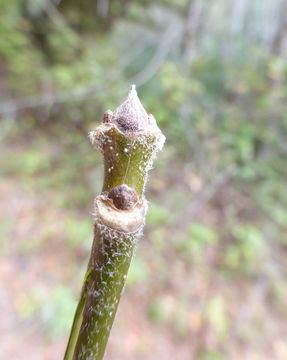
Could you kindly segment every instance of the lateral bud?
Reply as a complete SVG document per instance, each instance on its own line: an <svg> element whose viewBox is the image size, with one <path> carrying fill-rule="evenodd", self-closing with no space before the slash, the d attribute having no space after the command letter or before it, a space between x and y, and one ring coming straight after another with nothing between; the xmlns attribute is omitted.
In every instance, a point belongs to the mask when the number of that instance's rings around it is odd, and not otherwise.
<svg viewBox="0 0 287 360"><path fill-rule="evenodd" d="M129 210L133 208L138 201L139 199L137 194L136 191L125 184L122 185L118 186L117 186L111 190L108 194L108 198L112 199L114 204L117 209L122 210Z"/></svg>
<svg viewBox="0 0 287 360"><path fill-rule="evenodd" d="M96 222L101 224L105 226L110 229L126 233L134 233L140 231L144 225L146 212L147 212L147 202L144 198L141 202L137 199L133 206L127 209L118 209L114 203L114 199L116 199L115 192L112 192L113 199L105 195L100 195L96 197L95 202L95 210ZM134 194L137 198L137 194L129 193L127 203L130 205L125 204L128 208L135 200Z"/></svg>

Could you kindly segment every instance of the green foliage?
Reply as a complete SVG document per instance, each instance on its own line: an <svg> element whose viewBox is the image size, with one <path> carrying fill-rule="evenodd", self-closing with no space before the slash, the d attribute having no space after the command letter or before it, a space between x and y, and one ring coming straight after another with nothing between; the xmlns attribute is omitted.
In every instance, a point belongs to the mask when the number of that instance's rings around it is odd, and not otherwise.
<svg viewBox="0 0 287 360"><path fill-rule="evenodd" d="M154 226L158 226L163 225L168 223L170 219L170 214L168 210L164 207L160 205L155 203L151 203L149 207L149 210L147 216L147 224L153 225Z"/></svg>
<svg viewBox="0 0 287 360"><path fill-rule="evenodd" d="M188 230L188 234L190 235L192 242L196 243L199 248L201 248L208 244L212 245L217 243L218 239L217 234L211 229L199 223L192 223L191 225L190 223Z"/></svg>
<svg viewBox="0 0 287 360"><path fill-rule="evenodd" d="M137 256L133 258L131 263L126 282L126 286L128 287L137 284L141 284L147 281L149 274L149 270L145 261L140 255L141 254L137 254Z"/></svg>
<svg viewBox="0 0 287 360"><path fill-rule="evenodd" d="M71 324L71 320L76 306L76 302L69 288L61 286L57 286L51 290L51 292L47 295L47 290L39 286L29 291L18 294L15 303L16 309L19 316L24 320L33 317L37 317L41 322L46 335L48 339L57 339L65 334L69 331Z"/></svg>
<svg viewBox="0 0 287 360"><path fill-rule="evenodd" d="M206 310L206 319L207 321L210 325L217 337L218 341L223 341L228 334L229 324L229 320L226 313L226 306L225 302L223 298L219 296L212 298L208 304Z"/></svg>
<svg viewBox="0 0 287 360"><path fill-rule="evenodd" d="M224 355L216 351L202 351L196 359L197 360L224 360L227 358Z"/></svg>
<svg viewBox="0 0 287 360"><path fill-rule="evenodd" d="M155 229L151 232L150 236L152 243L153 248L158 251L161 252L165 249L166 245L166 235L164 229L165 228L160 227Z"/></svg>
<svg viewBox="0 0 287 360"><path fill-rule="evenodd" d="M72 293L70 289L62 286L57 286L54 290L50 296L46 298L42 306L41 311L41 317L45 325L48 337L54 339L58 338L62 335L67 333L70 329L73 315L76 307L76 302Z"/></svg>
<svg viewBox="0 0 287 360"><path fill-rule="evenodd" d="M232 228L232 233L236 242L236 243L227 247L225 261L228 266L233 269L251 270L255 268L260 260L261 262L267 250L264 238L261 233L258 229L251 225L239 226L239 225Z"/></svg>
<svg viewBox="0 0 287 360"><path fill-rule="evenodd" d="M24 152L20 151L17 155L15 152L7 152L6 155L13 158L13 161L7 161L7 158L2 158L2 168L3 174L9 174L9 175L17 173L24 177L28 177L42 173L48 173L51 169L51 159L46 155L48 154L43 153L35 149L31 149L33 150L28 150Z"/></svg>
<svg viewBox="0 0 287 360"><path fill-rule="evenodd" d="M74 220L76 219L67 218L64 222L64 227L66 236L66 240L68 244L72 247L75 247L91 239L92 235L91 229L92 227L92 221L88 220Z"/></svg>
<svg viewBox="0 0 287 360"><path fill-rule="evenodd" d="M3 219L0 224L0 234L1 232L0 241L0 256L4 256L7 254L9 247L9 237L10 237L13 230L13 222L11 221L5 220Z"/></svg>
<svg viewBox="0 0 287 360"><path fill-rule="evenodd" d="M202 224L198 223L191 223L188 227L186 232L187 234L185 238L179 239L174 240L175 247L181 251L185 256L193 262L198 260L199 262L203 260L204 256L205 249L209 246L216 246L218 241L218 237L217 233L208 227Z"/></svg>
<svg viewBox="0 0 287 360"><path fill-rule="evenodd" d="M26 319L36 315L39 310L40 308L41 310L41 305L42 289L37 288L37 291L32 291L28 293L24 292L22 292L18 293L15 301L15 305L16 311L18 315L21 319Z"/></svg>
<svg viewBox="0 0 287 360"><path fill-rule="evenodd" d="M152 303L149 310L149 315L151 319L154 323L163 325L167 323L171 318L174 307L174 299L170 296L166 295L155 299Z"/></svg>
<svg viewBox="0 0 287 360"><path fill-rule="evenodd" d="M187 326L188 319L187 315L188 315L186 307L184 304L178 304L178 306L175 312L173 321L174 323L174 330L175 334L179 337L183 337L187 335L188 331Z"/></svg>

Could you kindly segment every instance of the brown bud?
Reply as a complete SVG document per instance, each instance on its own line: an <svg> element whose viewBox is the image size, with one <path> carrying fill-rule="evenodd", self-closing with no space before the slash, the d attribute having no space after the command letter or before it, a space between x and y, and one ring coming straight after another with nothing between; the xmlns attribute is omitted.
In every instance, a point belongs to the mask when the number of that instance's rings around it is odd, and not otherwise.
<svg viewBox="0 0 287 360"><path fill-rule="evenodd" d="M108 198L112 199L113 203L117 209L122 210L129 210L133 208L139 200L136 191L132 188L129 187L125 184L113 188L110 192L109 191Z"/></svg>
<svg viewBox="0 0 287 360"><path fill-rule="evenodd" d="M138 131L139 129L139 125L135 120L134 118L122 117L118 117L115 121L115 122L119 129L123 132L129 132Z"/></svg>
<svg viewBox="0 0 287 360"><path fill-rule="evenodd" d="M137 95L135 85L131 85L128 97L124 103L122 104L114 111L113 116L111 121L123 132L135 132L143 129L149 124L149 120L148 115L142 105Z"/></svg>

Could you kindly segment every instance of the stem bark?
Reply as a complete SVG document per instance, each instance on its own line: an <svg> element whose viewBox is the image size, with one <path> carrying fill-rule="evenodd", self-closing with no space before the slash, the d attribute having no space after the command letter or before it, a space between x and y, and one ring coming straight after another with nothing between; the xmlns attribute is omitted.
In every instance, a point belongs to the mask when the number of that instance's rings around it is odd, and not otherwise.
<svg viewBox="0 0 287 360"><path fill-rule="evenodd" d="M102 194L95 198L95 212L94 239L87 271L84 282L80 300L76 311L64 360L101 360L104 354L109 335L116 313L136 244L143 230L147 208L147 203L144 197L144 191L148 171L151 167L156 154L163 146L165 139L152 116L147 114L139 100L134 86L132 84L127 100L112 113L109 109L105 114L104 121L95 131L90 133L90 138L95 147L99 149L103 155L105 173Z"/></svg>

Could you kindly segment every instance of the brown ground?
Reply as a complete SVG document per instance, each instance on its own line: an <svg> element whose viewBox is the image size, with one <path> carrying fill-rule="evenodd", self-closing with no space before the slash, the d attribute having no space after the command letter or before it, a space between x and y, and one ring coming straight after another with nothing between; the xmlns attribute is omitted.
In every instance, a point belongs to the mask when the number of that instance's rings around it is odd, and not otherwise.
<svg viewBox="0 0 287 360"><path fill-rule="evenodd" d="M203 194L205 186L198 185L199 179L189 174L179 177L180 171L184 173L184 165L179 165L176 171L167 170L169 177L163 177L162 173L153 174L149 186L148 197L165 207L164 195L168 193L171 199L167 205L168 212L178 198L186 198L186 203L176 211L181 214L176 222L153 224L153 219L147 224L145 235L138 247L137 255L144 263L144 272L140 264L135 272L135 281L125 290L106 353L106 360L194 360L287 360L286 283L286 254L277 250L276 243L267 244L267 252L257 259L251 270L227 271L221 264L224 247L230 240L221 227L234 200L243 208L250 209L249 200L226 180L207 200L201 202L189 218L190 205L193 193ZM0 293L1 320L0 325L0 359L19 360L53 360L62 358L68 337L68 332L88 257L91 238L75 245L67 245L66 218L89 217L89 207L76 211L70 206L57 208L52 201L57 190L46 187L39 197L35 191L36 178L29 184L21 182L19 174L7 174L0 179L0 216L2 220L0 271L1 284ZM187 224L192 220L202 222L216 228L220 236L219 244L206 246L202 258L188 259L184 251L178 248L176 242L185 235ZM51 302L55 308L60 301L53 299L55 288L60 294L63 288L72 290L72 299L68 298L59 314L72 303L67 320L53 319L54 308L48 308ZM18 144L9 147L9 155L30 147L26 142L21 149Z"/></svg>

